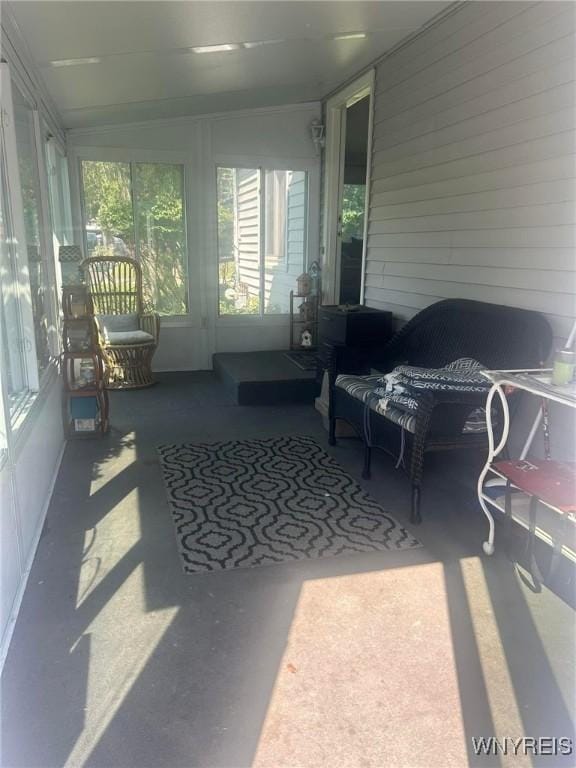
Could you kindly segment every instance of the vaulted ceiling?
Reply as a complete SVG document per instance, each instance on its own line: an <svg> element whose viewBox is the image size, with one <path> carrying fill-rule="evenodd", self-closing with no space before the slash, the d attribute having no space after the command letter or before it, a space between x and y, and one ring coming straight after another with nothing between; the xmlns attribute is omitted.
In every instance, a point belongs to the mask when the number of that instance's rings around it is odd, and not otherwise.
<svg viewBox="0 0 576 768"><path fill-rule="evenodd" d="M26 0L9 3L11 12L40 74L67 127L78 127L318 100L449 6L448 2L309 2L145 1L109 1L35 2ZM226 44L230 50L202 53L191 48Z"/></svg>

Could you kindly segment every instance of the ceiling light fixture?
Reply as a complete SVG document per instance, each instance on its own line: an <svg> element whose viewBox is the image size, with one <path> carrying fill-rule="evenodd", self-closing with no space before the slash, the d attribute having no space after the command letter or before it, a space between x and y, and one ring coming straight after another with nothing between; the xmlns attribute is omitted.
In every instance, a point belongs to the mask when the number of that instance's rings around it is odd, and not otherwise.
<svg viewBox="0 0 576 768"><path fill-rule="evenodd" d="M67 59L50 61L50 65L53 67L61 67L92 64L97 64L101 63L101 59L97 57L89 57L85 58Z"/></svg>
<svg viewBox="0 0 576 768"><path fill-rule="evenodd" d="M236 51L240 48L240 44L220 44L216 45L212 45L192 47L190 50L194 53L201 54L224 52Z"/></svg>
<svg viewBox="0 0 576 768"><path fill-rule="evenodd" d="M270 45L285 42L283 39L276 39L272 40L260 41L248 42L242 43L242 47L246 49L251 49L256 48L262 46Z"/></svg>
<svg viewBox="0 0 576 768"><path fill-rule="evenodd" d="M345 40L360 39L364 39L368 36L363 32L353 32L351 33L344 33L335 35L331 38L334 40Z"/></svg>

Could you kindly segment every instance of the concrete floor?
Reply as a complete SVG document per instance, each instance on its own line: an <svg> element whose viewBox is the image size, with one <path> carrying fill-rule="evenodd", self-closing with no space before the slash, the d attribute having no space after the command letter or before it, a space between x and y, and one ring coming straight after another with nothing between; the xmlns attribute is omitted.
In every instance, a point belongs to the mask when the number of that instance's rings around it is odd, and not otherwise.
<svg viewBox="0 0 576 768"><path fill-rule="evenodd" d="M154 389L112 395L112 432L102 440L70 442L67 448L2 678L3 766L94 766L192 768L367 766L394 768L477 765L574 765L574 758L474 758L471 737L573 736L574 674L574 611L547 589L533 594L501 551L489 559L480 554L485 527L472 495L474 467L455 464L449 455L431 459L423 497L424 524L414 531L425 546L416 551L377 553L191 576L182 574L154 447L159 443L263 437L286 433L311 435L327 445L319 417L310 406L235 407L211 373L165 375ZM407 525L408 485L385 456L375 458L373 480L363 484L386 509ZM359 477L362 453L356 440L343 440L331 451L352 476Z"/></svg>

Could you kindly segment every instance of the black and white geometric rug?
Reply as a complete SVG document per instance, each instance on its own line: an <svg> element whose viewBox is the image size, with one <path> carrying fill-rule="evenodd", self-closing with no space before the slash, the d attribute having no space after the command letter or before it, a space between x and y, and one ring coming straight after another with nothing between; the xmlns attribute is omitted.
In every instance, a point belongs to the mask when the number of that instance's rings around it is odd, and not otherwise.
<svg viewBox="0 0 576 768"><path fill-rule="evenodd" d="M383 550L413 549L422 545L388 513L383 510L313 439L305 436L197 444L163 445L158 448L165 485L184 571L188 573L270 565L296 560Z"/></svg>

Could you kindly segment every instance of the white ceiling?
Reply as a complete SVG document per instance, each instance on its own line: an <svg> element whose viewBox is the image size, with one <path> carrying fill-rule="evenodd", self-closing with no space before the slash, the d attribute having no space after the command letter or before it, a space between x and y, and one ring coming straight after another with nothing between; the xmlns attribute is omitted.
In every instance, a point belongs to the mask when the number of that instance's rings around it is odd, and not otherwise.
<svg viewBox="0 0 576 768"><path fill-rule="evenodd" d="M22 0L10 3L11 11L40 73L67 127L80 127L309 101L321 98L443 10L449 3L430 0L422 2L271 1L129 1L75 0L67 2ZM272 44L226 52L199 54L186 50L193 46L279 40ZM50 61L96 57L101 63L53 67ZM333 40L336 34L366 32L365 39Z"/></svg>

